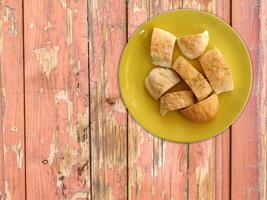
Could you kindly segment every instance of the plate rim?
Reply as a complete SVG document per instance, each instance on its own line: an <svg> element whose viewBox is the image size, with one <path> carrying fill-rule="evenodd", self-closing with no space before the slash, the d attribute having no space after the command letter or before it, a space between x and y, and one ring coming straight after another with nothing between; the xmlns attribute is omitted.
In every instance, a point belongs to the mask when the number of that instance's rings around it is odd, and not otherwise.
<svg viewBox="0 0 267 200"><path fill-rule="evenodd" d="M251 96L251 91L254 84L253 64L250 53L247 46L245 42L238 32L230 25L223 19L220 17L207 11L202 10L198 10L186 8L180 8L182 9L169 10L161 13L150 18L138 26L136 29L130 36L127 40L120 57L118 73L119 87L119 93L126 108L127 112L127 114L130 114L137 124L140 126L147 132L155 137L160 138L164 140L177 143L186 144L195 143L205 141L216 137L221 134L227 129L235 123L237 122L237 121L244 111ZM174 13L179 12L182 11L194 13L202 13L200 14L208 15L218 20L228 27L238 38L242 45L244 46L245 52L248 58L249 62L250 81L248 93L244 104L242 108L229 124L224 128L211 136L207 137L203 137L202 139L190 140L184 141L186 140L180 141L160 136L150 130L142 125L142 123L137 120L130 110L125 99L125 94L123 94L122 84L121 81L122 77L121 73L122 67L122 63L126 53L128 46L129 43L133 36L147 23L159 17L168 13Z"/></svg>

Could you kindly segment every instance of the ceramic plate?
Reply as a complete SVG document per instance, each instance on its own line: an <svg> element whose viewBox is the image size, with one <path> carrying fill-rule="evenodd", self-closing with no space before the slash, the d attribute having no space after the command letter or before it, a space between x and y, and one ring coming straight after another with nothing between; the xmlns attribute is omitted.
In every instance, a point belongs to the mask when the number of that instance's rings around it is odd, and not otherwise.
<svg viewBox="0 0 267 200"><path fill-rule="evenodd" d="M129 111L135 120L145 129L156 136L173 141L186 143L199 141L213 137L227 128L234 122L243 110L248 99L252 82L252 70L251 61L248 52L244 43L235 31L225 22L219 18L206 12L189 10L176 10L160 14L149 20L137 29L128 42L123 52L120 63L119 76L119 82L122 97ZM159 105L159 101L155 101L147 92L144 86L144 81L149 72L153 67L150 54L150 44L152 31L153 27L158 27L170 32L178 37L183 35L196 33L208 30L210 37L208 50L216 46L221 50L231 70L235 89L231 92L227 92L219 95L219 109L217 117L211 121L206 123L195 123L185 118L177 111L170 112L164 117L160 116ZM198 70L202 72L198 59L190 61ZM185 89L187 84L182 83L172 89L173 91ZM176 44L173 61L181 54Z"/></svg>

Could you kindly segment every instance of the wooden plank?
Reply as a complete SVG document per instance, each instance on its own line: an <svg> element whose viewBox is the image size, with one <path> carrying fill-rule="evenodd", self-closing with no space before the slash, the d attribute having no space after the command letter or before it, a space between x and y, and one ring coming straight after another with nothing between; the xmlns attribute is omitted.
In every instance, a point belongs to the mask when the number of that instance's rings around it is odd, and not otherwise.
<svg viewBox="0 0 267 200"><path fill-rule="evenodd" d="M260 53L259 51L260 56L259 61L261 81L261 88L262 91L258 100L258 105L260 105L258 117L259 122L258 127L260 134L259 138L260 142L259 147L259 194L261 200L267 199L267 122L266 124L267 118L267 107L266 103L267 93L267 12L266 14L267 6L267 1L261 1L260 12L260 34L259 43Z"/></svg>
<svg viewBox="0 0 267 200"><path fill-rule="evenodd" d="M0 189L0 199L25 199L25 179L24 150L24 116L23 71L23 51L22 2L14 0L0 0L0 58L1 78L0 76L1 84L1 106L0 110L1 114L0 118L2 126L1 131L1 141L2 139L1 147L0 174L1 178Z"/></svg>
<svg viewBox="0 0 267 200"><path fill-rule="evenodd" d="M230 128L228 129L218 136L216 137L215 154L216 152L215 163L215 174L216 172L215 179L216 177L215 190L216 194L215 195L215 199L219 200L230 199ZM216 10L217 16L221 17L223 19L228 23L230 24L231 22L230 15L231 17L231 4L230 0L218 0L216 4Z"/></svg>
<svg viewBox="0 0 267 200"><path fill-rule="evenodd" d="M232 189L232 199L266 199L266 72L267 74L266 65L266 13L265 15L266 4L264 1L248 0L244 3L240 4L238 0L232 0L232 25L241 35L245 41L250 53L253 63L253 75L254 81L250 98L245 110L239 118L237 122L233 125L232 132Z"/></svg>
<svg viewBox="0 0 267 200"><path fill-rule="evenodd" d="M229 199L229 179L230 161L229 163L230 155L230 144L229 129L222 134L215 138L217 139L212 139L202 142L189 145L189 167L188 171L189 187L189 199L216 199ZM218 10L217 15L229 22L230 20L230 1L224 0L220 0L216 2L212 0L206 1L195 1L187 0L183 2L183 7L204 10L214 13Z"/></svg>
<svg viewBox="0 0 267 200"><path fill-rule="evenodd" d="M187 145L172 143L152 136L139 126L129 114L128 129L128 144L129 152L128 156L129 170L129 186L128 191L129 195L129 199L143 199L147 200L152 199L187 199L187 185L186 181L187 173ZM182 1L156 1L132 0L128 4L128 37L132 34L137 27L149 18L162 12L171 9L175 9L181 6Z"/></svg>
<svg viewBox="0 0 267 200"><path fill-rule="evenodd" d="M89 0L89 34L90 68L90 86L91 130L92 185L92 199L127 199L127 113L119 93L118 81L117 76L120 56L126 41L126 1L116 0L98 0L100 1Z"/></svg>
<svg viewBox="0 0 267 200"><path fill-rule="evenodd" d="M40 0L24 0L24 7L25 52L25 88L26 94L25 98L26 112L26 160L27 166L26 170L27 182L27 199L86 199L90 198L90 180L89 123L88 52L87 25L87 1L63 0L50 0L46 1Z"/></svg>
<svg viewBox="0 0 267 200"><path fill-rule="evenodd" d="M188 177L189 189L188 195L189 193L188 199L215 199L215 139L211 139L206 141L189 145L189 156ZM201 1L183 0L183 8L191 8L205 10L214 13L216 6L216 2L213 0L205 1Z"/></svg>

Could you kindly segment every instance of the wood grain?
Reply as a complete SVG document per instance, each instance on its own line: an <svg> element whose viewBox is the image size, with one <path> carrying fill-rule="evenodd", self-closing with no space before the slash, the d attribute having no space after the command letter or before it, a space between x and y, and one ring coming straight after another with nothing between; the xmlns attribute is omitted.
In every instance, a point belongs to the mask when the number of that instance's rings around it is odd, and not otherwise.
<svg viewBox="0 0 267 200"><path fill-rule="evenodd" d="M1 70L0 74L1 96L0 118L2 126L0 130L1 136L1 145L0 150L1 154L0 167L0 199L5 199L9 200L14 199L25 199L25 171L24 158L25 160L24 151L24 98L23 89L24 91L23 82L23 39L22 2L14 0L0 0L0 66Z"/></svg>
<svg viewBox="0 0 267 200"><path fill-rule="evenodd" d="M223 200L230 199L230 175L231 171L230 170L231 166L230 161L231 148L230 143L231 131L231 127L230 127L221 134L216 137L215 152L215 174L216 172L215 179L216 179L215 186L215 199L219 200ZM218 0L216 3L216 14L223 19L228 23L231 24L231 1L229 0Z"/></svg>
<svg viewBox="0 0 267 200"><path fill-rule="evenodd" d="M230 156L229 129L215 139L211 139L206 141L189 145L189 167L188 171L189 193L189 199L216 199L228 199L229 193L229 189L228 185L230 164L229 160ZM211 0L207 1L195 1L187 0L183 2L183 8L191 8L209 11L215 14L218 7L218 15L224 19L229 22L230 12L230 1L215 1Z"/></svg>
<svg viewBox="0 0 267 200"><path fill-rule="evenodd" d="M92 199L123 199L127 199L127 113L119 93L118 80L118 75L119 59L126 41L126 1L116 0L101 0L97 1L89 0L89 23L90 67L90 99L91 121L91 141L92 175Z"/></svg>
<svg viewBox="0 0 267 200"><path fill-rule="evenodd" d="M253 78L254 80L250 98L244 111L232 128L232 178L231 182L232 188L232 199L266 199L266 72L267 74L266 65L266 15L264 9L266 5L265 1L249 0L244 3L240 4L239 1L234 0L232 6L232 22L233 26L241 35L249 49L253 64ZM248 18L250 20L243 21Z"/></svg>
<svg viewBox="0 0 267 200"><path fill-rule="evenodd" d="M186 180L187 174L187 145L168 142L153 136L148 133L137 124L133 118L129 114L128 129L129 138L128 141L129 152L128 156L129 170L129 186L128 191L129 195L129 199L142 199L146 200L153 199L187 199L187 184ZM164 11L177 8L181 5L182 1L153 1L133 0L128 3L128 37L132 34L137 27L149 18Z"/></svg>
<svg viewBox="0 0 267 200"><path fill-rule="evenodd" d="M87 27L87 1L63 0L50 0L46 1L38 0L25 0L24 5L25 53L25 95L26 114L26 153L27 199L86 199L90 198L90 193L89 124L88 52Z"/></svg>

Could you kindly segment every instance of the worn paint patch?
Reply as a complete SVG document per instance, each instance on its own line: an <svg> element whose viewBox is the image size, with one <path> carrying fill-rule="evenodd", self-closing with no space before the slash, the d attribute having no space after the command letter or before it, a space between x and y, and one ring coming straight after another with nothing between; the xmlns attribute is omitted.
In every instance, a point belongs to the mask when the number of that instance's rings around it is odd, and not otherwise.
<svg viewBox="0 0 267 200"><path fill-rule="evenodd" d="M87 200L89 195L88 192L79 192L77 193L76 193L72 196L70 200L76 200L81 199L85 199L86 198Z"/></svg>
<svg viewBox="0 0 267 200"><path fill-rule="evenodd" d="M65 0L60 0L60 3L63 8L67 8L67 1Z"/></svg>
<svg viewBox="0 0 267 200"><path fill-rule="evenodd" d="M65 32L66 36L66 41L67 45L70 45L72 43L73 33L73 11L71 9L67 8L66 21L66 32L65 30L66 34Z"/></svg>
<svg viewBox="0 0 267 200"><path fill-rule="evenodd" d="M69 99L69 95L67 91L65 90L61 90L55 94L55 100L56 104L60 104L58 103L62 100L67 102L68 121L67 129L67 133L68 132L70 136L74 137L76 132L75 128L72 124L71 121L73 113L73 102Z"/></svg>
<svg viewBox="0 0 267 200"><path fill-rule="evenodd" d="M45 27L45 31L46 31L52 28L52 24L51 21L48 21L47 25Z"/></svg>
<svg viewBox="0 0 267 200"><path fill-rule="evenodd" d="M81 67L80 60L78 60L71 58L70 61L70 65L72 69L73 73L78 74L80 73Z"/></svg>
<svg viewBox="0 0 267 200"><path fill-rule="evenodd" d="M30 23L30 29L33 29L34 25L33 23Z"/></svg>
<svg viewBox="0 0 267 200"><path fill-rule="evenodd" d="M17 133L18 132L18 128L14 126L11 127L11 132L16 132Z"/></svg>
<svg viewBox="0 0 267 200"><path fill-rule="evenodd" d="M35 55L36 54L38 62L42 66L42 70L45 74L48 79L52 70L58 65L58 54L59 46L55 46L51 48L41 48L34 50Z"/></svg>
<svg viewBox="0 0 267 200"><path fill-rule="evenodd" d="M14 145L12 146L12 150L14 151L16 155L17 165L19 169L22 169L23 159L24 154L23 151L21 142L18 143L20 144Z"/></svg>
<svg viewBox="0 0 267 200"><path fill-rule="evenodd" d="M52 143L50 144L50 148L48 157L47 159L49 164L51 165L54 161L56 157L56 155L58 152L58 144L59 132L58 128L54 128L56 129L53 129L53 134Z"/></svg>
<svg viewBox="0 0 267 200"><path fill-rule="evenodd" d="M15 36L18 34L18 26L16 17L14 11L14 9L8 6L5 6L4 9L4 22L8 22L10 23L10 27L8 29L8 33L9 35L14 37Z"/></svg>
<svg viewBox="0 0 267 200"><path fill-rule="evenodd" d="M77 151L75 149L71 149L68 147L67 147L64 152L62 156L62 160L60 162L58 175L57 173L57 187L62 188L64 188L64 179L65 177L69 177L73 168L77 163L77 160L75 159L77 155Z"/></svg>
<svg viewBox="0 0 267 200"><path fill-rule="evenodd" d="M5 183L5 198L3 199L8 200L12 200L11 194L9 190L8 182L6 180Z"/></svg>
<svg viewBox="0 0 267 200"><path fill-rule="evenodd" d="M8 147L5 143L4 146L4 153L5 155L8 150Z"/></svg>

